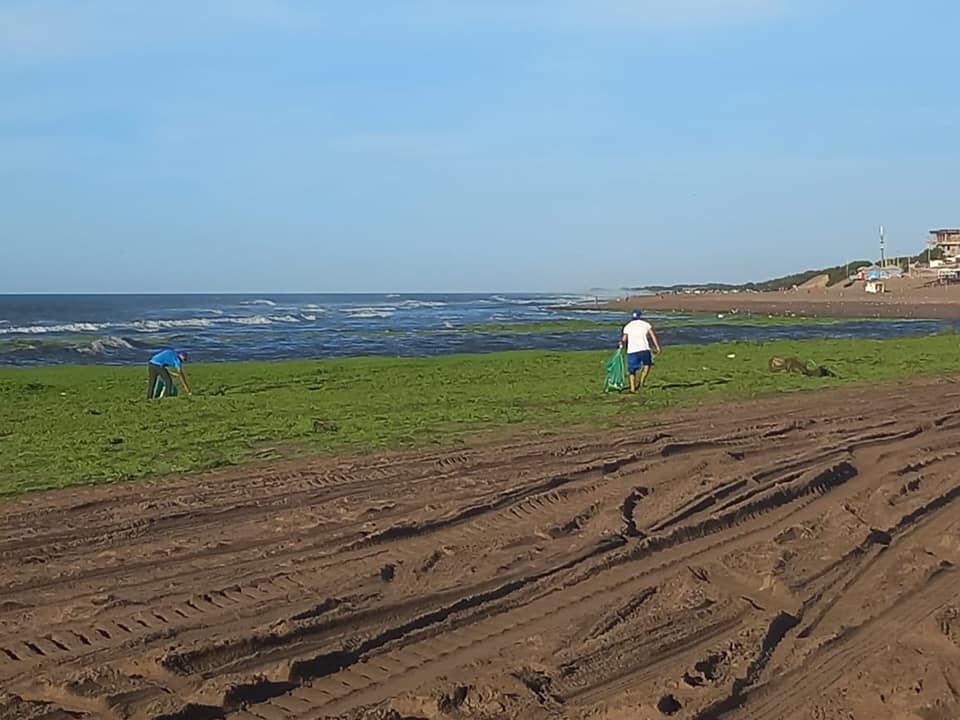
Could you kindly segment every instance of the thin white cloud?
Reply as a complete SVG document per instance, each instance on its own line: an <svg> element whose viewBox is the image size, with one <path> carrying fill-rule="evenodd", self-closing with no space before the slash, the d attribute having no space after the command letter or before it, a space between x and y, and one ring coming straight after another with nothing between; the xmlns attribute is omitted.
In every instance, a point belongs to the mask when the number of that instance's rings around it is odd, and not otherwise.
<svg viewBox="0 0 960 720"><path fill-rule="evenodd" d="M458 8L463 17L480 22L510 22L525 26L552 29L622 27L629 29L662 29L666 27L749 20L772 16L782 11L785 0L528 0L521 2L506 0L468 0L452 5ZM452 7L439 0L432 3L436 11L442 5Z"/></svg>
<svg viewBox="0 0 960 720"><path fill-rule="evenodd" d="M471 151L473 145L467 136L437 131L439 132L376 132L348 134L332 137L329 143L330 150L348 153L428 158L450 158L463 157Z"/></svg>
<svg viewBox="0 0 960 720"><path fill-rule="evenodd" d="M68 54L79 47L78 37L70 33L68 25L58 18L50 18L48 14L55 11L51 8L29 7L23 4L12 4L0 7L0 55L13 56L37 56L51 54Z"/></svg>
<svg viewBox="0 0 960 720"><path fill-rule="evenodd" d="M282 2L273 3L266 0L206 0L199 2L184 0L167 0L162 3L132 2L125 0L3 0L0 4L0 57L24 60L54 60L86 55L101 55L127 51L173 49L188 46L201 46L207 40L238 32L283 25L293 20L292 7Z"/></svg>
<svg viewBox="0 0 960 720"><path fill-rule="evenodd" d="M48 60L140 50L175 49L239 33L304 32L318 34L349 31L386 30L429 33L456 30L593 30L602 29L655 30L758 20L783 13L789 0L407 0L367 0L355 3L311 2L304 0L167 0L161 3L131 2L127 0L4 0L0 5L0 57L22 61Z"/></svg>

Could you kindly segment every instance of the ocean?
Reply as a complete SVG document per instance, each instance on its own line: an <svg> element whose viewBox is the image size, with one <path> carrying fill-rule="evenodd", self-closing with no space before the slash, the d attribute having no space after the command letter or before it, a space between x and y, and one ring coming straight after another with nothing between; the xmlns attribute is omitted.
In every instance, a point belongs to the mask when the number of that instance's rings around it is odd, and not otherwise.
<svg viewBox="0 0 960 720"><path fill-rule="evenodd" d="M364 355L419 356L525 349L600 349L616 347L617 333L603 329L568 332L521 333L473 330L471 326L494 323L534 323L562 319L624 320L623 314L582 310L595 299L586 295L495 294L260 294L256 295L202 294L194 295L0 295L0 366L29 366L63 364L118 364L143 363L159 348L174 347L188 351L193 362L343 357ZM746 327L707 323L664 329L660 334L665 345L737 340L798 339L828 337L884 338L938 333L942 321L891 320L818 325Z"/></svg>

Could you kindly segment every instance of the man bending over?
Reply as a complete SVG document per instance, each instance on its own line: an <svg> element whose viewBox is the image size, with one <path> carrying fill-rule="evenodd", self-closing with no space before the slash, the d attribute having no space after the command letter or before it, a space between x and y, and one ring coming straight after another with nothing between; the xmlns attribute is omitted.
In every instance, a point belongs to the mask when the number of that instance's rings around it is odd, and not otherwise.
<svg viewBox="0 0 960 720"><path fill-rule="evenodd" d="M154 395L154 390L158 376L163 381L166 395L172 395L173 387L173 381L168 368L173 368L189 395L191 391L182 365L188 358L185 352L166 349L152 356L148 364L148 379L147 398L152 399Z"/></svg>

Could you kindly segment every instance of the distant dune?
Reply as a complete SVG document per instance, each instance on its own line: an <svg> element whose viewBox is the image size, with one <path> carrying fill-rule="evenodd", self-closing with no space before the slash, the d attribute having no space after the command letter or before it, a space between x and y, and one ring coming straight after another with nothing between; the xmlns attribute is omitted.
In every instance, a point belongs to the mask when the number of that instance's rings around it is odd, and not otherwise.
<svg viewBox="0 0 960 720"><path fill-rule="evenodd" d="M697 312L743 312L767 314L786 314L827 317L960 319L960 284L940 285L909 278L890 280L885 283L885 292L877 294L866 293L863 283L833 285L825 288L822 274L795 289L764 292L735 290L713 291L674 292L632 297L600 305L603 309L626 310L637 307L653 310Z"/></svg>

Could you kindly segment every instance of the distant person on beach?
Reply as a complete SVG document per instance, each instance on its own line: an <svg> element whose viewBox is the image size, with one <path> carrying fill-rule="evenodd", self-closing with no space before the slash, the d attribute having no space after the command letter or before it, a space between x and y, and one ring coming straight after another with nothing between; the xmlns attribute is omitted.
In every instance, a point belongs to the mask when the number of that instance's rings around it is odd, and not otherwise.
<svg viewBox="0 0 960 720"><path fill-rule="evenodd" d="M148 364L148 378L147 399L153 399L157 378L161 378L164 384L165 394L169 396L173 394L173 380L168 369L172 367L189 395L191 391L182 365L187 359L187 353L170 349L165 349L152 356Z"/></svg>
<svg viewBox="0 0 960 720"><path fill-rule="evenodd" d="M650 371L654 363L651 348L651 340L657 354L661 353L661 347L651 324L642 319L642 313L639 309L632 312L632 319L624 326L619 348L626 348L627 356L627 367L629 375L630 393L636 393L638 385L637 373L639 373L639 386L644 387Z"/></svg>

